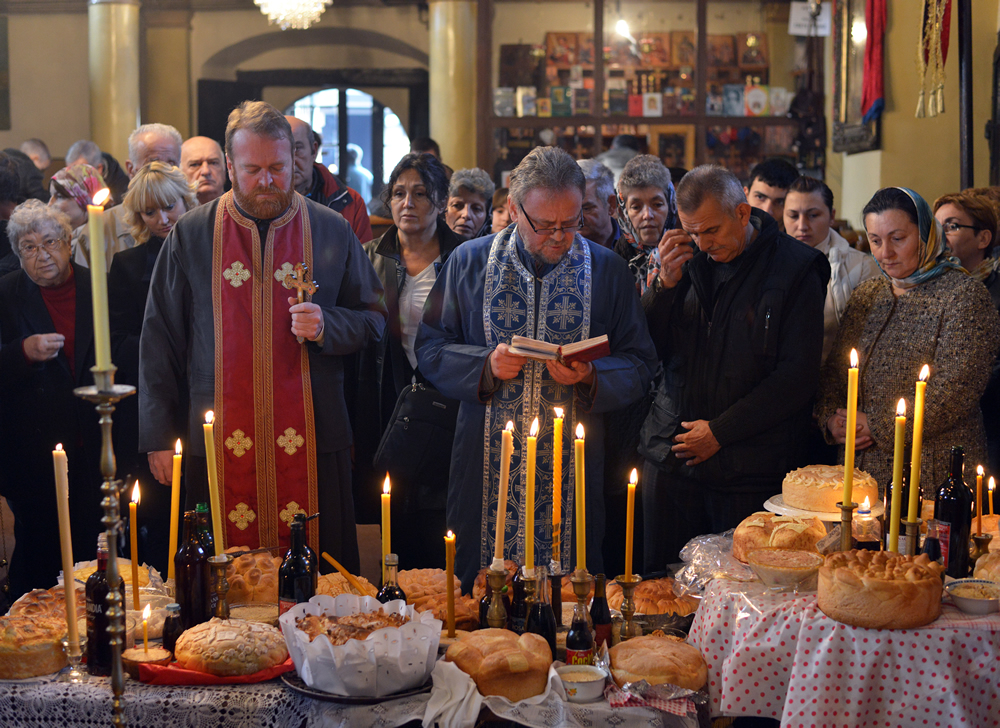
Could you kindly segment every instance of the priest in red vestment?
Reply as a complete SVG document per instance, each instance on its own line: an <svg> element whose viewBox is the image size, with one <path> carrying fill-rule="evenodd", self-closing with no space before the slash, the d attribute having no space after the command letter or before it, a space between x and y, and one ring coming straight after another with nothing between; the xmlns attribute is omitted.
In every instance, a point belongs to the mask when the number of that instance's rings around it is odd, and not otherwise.
<svg viewBox="0 0 1000 728"><path fill-rule="evenodd" d="M292 187L293 137L287 120L270 104L246 101L230 114L225 138L227 166L234 189L181 217L166 240L153 270L140 347L140 451L148 452L152 474L163 484L169 483L174 440L187 433L190 446L186 452L186 506L208 499L203 425L206 411L215 412L214 440L225 546L285 547L294 513L320 513L319 522L308 529L311 547L330 552L349 569L359 569L351 481L351 434L343 390L343 358L380 339L385 322L381 284L349 224L340 215L297 194ZM302 262L317 287L310 300L299 303L287 275ZM187 418L188 433L177 432L178 414Z"/></svg>

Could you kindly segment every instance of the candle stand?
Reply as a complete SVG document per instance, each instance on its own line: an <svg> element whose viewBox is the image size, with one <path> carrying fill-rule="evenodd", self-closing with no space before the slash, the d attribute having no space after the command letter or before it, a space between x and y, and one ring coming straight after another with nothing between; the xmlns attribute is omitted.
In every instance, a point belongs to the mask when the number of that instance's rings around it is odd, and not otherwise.
<svg viewBox="0 0 1000 728"><path fill-rule="evenodd" d="M229 608L227 597L230 586L227 577L227 570L234 557L230 554L221 554L223 555L208 557L208 561L212 572L212 580L213 588L217 596L217 600L214 611L213 616L222 619L229 619Z"/></svg>
<svg viewBox="0 0 1000 728"><path fill-rule="evenodd" d="M530 614L531 608L536 599L538 580L533 569L529 570L526 565L522 571L522 581L524 588L525 595L526 613Z"/></svg>
<svg viewBox="0 0 1000 728"><path fill-rule="evenodd" d="M853 512L858 508L858 504L853 502L846 505L839 501L836 505L841 511L841 551L848 551L852 550L853 544Z"/></svg>
<svg viewBox="0 0 1000 728"><path fill-rule="evenodd" d="M594 583L594 577L585 569L578 569L570 578L578 603L587 617L588 626L593 629L592 621L589 610L586 603Z"/></svg>
<svg viewBox="0 0 1000 728"><path fill-rule="evenodd" d="M992 539L992 535L988 533L971 536L975 546L970 548L971 571L975 572L976 563L979 558L989 553L989 547Z"/></svg>
<svg viewBox="0 0 1000 728"><path fill-rule="evenodd" d="M919 518L915 521L903 521L906 531L906 555L911 556L916 556L918 552L919 540L919 532L921 521Z"/></svg>
<svg viewBox="0 0 1000 728"><path fill-rule="evenodd" d="M562 576L560 563L552 559L549 566L549 578L551 597L551 604L556 621L557 632L563 628L562 615Z"/></svg>
<svg viewBox="0 0 1000 728"><path fill-rule="evenodd" d="M623 590L623 601L620 610L623 618L619 633L621 642L636 637L641 636L642 632L640 627L633 619L635 612L634 591L643 579L634 573L629 579L624 575L619 575L615 580Z"/></svg>
<svg viewBox="0 0 1000 728"><path fill-rule="evenodd" d="M503 601L503 590L506 586L506 569L497 570L490 568L487 573L487 578L492 591L491 601L487 613L487 623L490 628L501 629L505 629L507 624L507 613Z"/></svg>
<svg viewBox="0 0 1000 728"><path fill-rule="evenodd" d="M70 668L68 672L61 673L58 678L58 682L72 683L77 684L89 681L89 673L85 670L81 669L82 658L86 648L86 634L79 636L78 642L75 646L71 645L68 638L63 638L61 642Z"/></svg>
<svg viewBox="0 0 1000 728"><path fill-rule="evenodd" d="M96 405L102 434L100 466L103 482L101 489L104 514L102 521L106 529L108 545L107 579L110 584L118 584L119 574L116 552L117 537L121 524L119 512L119 501L124 486L121 480L115 480L116 464L112 438L112 414L118 401L135 393L135 386L114 384L115 366L102 370L92 367L95 384L91 386L76 388L73 394ZM124 690L124 675L121 655L123 643L125 614L119 589L110 589L107 599L110 642L112 655L111 674L113 726L124 726L124 711L121 698Z"/></svg>

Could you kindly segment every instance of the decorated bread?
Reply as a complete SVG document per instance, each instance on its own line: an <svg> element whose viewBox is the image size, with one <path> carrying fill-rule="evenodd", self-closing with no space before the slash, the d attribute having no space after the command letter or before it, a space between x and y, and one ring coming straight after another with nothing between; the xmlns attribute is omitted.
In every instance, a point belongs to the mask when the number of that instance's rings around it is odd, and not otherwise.
<svg viewBox="0 0 1000 728"><path fill-rule="evenodd" d="M552 655L547 641L537 634L527 633L520 636L511 631L491 628L479 630L468 634L448 648L445 659L454 663L474 680L480 693L485 696L498 695L515 702L541 694L545 691L548 670L552 662Z"/></svg>
<svg viewBox="0 0 1000 728"><path fill-rule="evenodd" d="M283 635L278 629L263 623L212 618L209 622L201 623L185 631L177 641L175 651L176 661L181 667L218 676L250 675L282 663L287 659L288 653Z"/></svg>
<svg viewBox="0 0 1000 728"><path fill-rule="evenodd" d="M267 602L275 604L278 600L277 572L283 559L277 557L272 557L267 553L257 553L253 554L244 554L235 558L227 568L227 578L230 588L227 598L230 603ZM241 546L227 548L226 553L247 551L249 547Z"/></svg>
<svg viewBox="0 0 1000 728"><path fill-rule="evenodd" d="M130 560L119 557L117 559L117 568L121 577L126 585L132 584L132 572ZM97 570L97 564L95 562L88 566L75 570L73 576L78 582L78 587L82 587L90 576ZM140 565L137 571L140 587L148 586L150 580L148 567Z"/></svg>
<svg viewBox="0 0 1000 728"><path fill-rule="evenodd" d="M631 639L613 646L609 651L612 676L620 688L625 684L645 680L651 685L668 684L691 690L700 690L707 681L707 665L699 650L679 638L665 635L658 631L652 634Z"/></svg>
<svg viewBox="0 0 1000 728"><path fill-rule="evenodd" d="M296 620L296 627L308 635L310 642L324 634L333 646L345 645L351 639L363 640L379 629L398 628L410 621L408 617L394 613L387 613L380 610L374 612L353 614L340 617L326 614L322 615L309 614Z"/></svg>
<svg viewBox="0 0 1000 728"><path fill-rule="evenodd" d="M335 597L341 594L353 594L357 596L376 596L378 591L367 579L361 576L356 577L363 588L364 593L358 593L357 589L350 584L340 573L333 573L318 576L316 594L323 594Z"/></svg>
<svg viewBox="0 0 1000 728"><path fill-rule="evenodd" d="M63 586L59 585L46 590L36 589L21 596L11 607L9 612L9 616L36 617L51 617L64 620L66 615L65 600ZM85 590L83 584L77 584L75 592L76 612L78 618L86 615L86 599Z"/></svg>
<svg viewBox="0 0 1000 728"><path fill-rule="evenodd" d="M398 576L398 582L407 597L407 603L416 605L426 598L445 594L447 578L445 570L428 568L399 571ZM456 578L454 582L454 590L457 596L461 596L461 585L460 580Z"/></svg>
<svg viewBox="0 0 1000 728"><path fill-rule="evenodd" d="M821 512L839 512L836 504L842 500L844 483L844 466L810 465L793 471L787 474L782 484L782 494L785 505L805 510ZM855 468L853 482L853 500L861 504L867 496L872 505L879 499L877 482L868 474Z"/></svg>
<svg viewBox="0 0 1000 728"><path fill-rule="evenodd" d="M817 542L826 535L826 530L822 522L816 518L802 518L779 515L767 512L757 512L742 521L735 530L733 538L733 557L746 564L749 553L757 548L770 547L787 549L815 551Z"/></svg>
<svg viewBox="0 0 1000 728"><path fill-rule="evenodd" d="M456 629L471 630L479 628L479 603L474 599L457 594L455 598L455 613ZM419 612L431 611L436 619L440 619L445 624L447 617L447 595L443 593L422 597L413 606Z"/></svg>
<svg viewBox="0 0 1000 728"><path fill-rule="evenodd" d="M977 578L991 580L996 582L1000 582L1000 551L994 551L980 557L976 562L973 576Z"/></svg>
<svg viewBox="0 0 1000 728"><path fill-rule="evenodd" d="M690 596L679 596L674 593L674 580L668 577L643 581L636 588L634 592L634 599L636 607L636 613L646 615L660 615L673 614L684 616L694 613L698 606L698 601ZM621 587L617 583L613 582L607 585L607 597L609 606L613 609L620 610L624 597Z"/></svg>
<svg viewBox="0 0 1000 728"><path fill-rule="evenodd" d="M60 641L66 633L66 622L64 617L60 618L49 616L8 616L0 618L0 679L21 679L54 673L66 666L67 661Z"/></svg>
<svg viewBox="0 0 1000 728"><path fill-rule="evenodd" d="M881 551L854 550L846 552L837 552L826 557L818 575L818 606L828 616L837 621L853 626L875 629L906 629L920 627L933 621L940 615L942 590L942 566L924 554L912 557Z"/></svg>
<svg viewBox="0 0 1000 728"><path fill-rule="evenodd" d="M473 597L478 601L485 595L486 591L488 568L482 568L476 578L473 588ZM512 587L512 579L518 568L517 564L510 560L505 560L504 564L506 572L506 583L508 587ZM409 596L409 593L403 588L404 592Z"/></svg>

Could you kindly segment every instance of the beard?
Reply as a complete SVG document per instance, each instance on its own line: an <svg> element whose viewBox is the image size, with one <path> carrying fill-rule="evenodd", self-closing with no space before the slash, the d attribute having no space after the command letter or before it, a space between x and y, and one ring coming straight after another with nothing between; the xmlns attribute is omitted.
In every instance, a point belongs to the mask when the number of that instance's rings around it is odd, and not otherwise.
<svg viewBox="0 0 1000 728"><path fill-rule="evenodd" d="M280 216L290 206L295 190L284 190L273 184L265 188L255 188L247 193L240 187L237 176L233 175L232 184L234 197L239 207L251 216L258 219L267 220ZM261 194L274 194L278 196L271 199L261 199Z"/></svg>

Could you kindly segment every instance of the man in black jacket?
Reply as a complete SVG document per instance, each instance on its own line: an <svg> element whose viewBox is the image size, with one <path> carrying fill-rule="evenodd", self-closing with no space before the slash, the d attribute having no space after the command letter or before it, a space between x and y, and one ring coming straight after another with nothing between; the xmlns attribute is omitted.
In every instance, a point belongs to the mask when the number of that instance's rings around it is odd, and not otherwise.
<svg viewBox="0 0 1000 728"><path fill-rule="evenodd" d="M762 506L767 498L779 492L784 475L798 465L819 372L823 329L823 309L830 268L823 255L780 232L774 218L747 204L741 184L730 171L707 164L688 173L677 187L678 212L683 229L668 231L658 246L662 267L643 299L648 325L663 366L663 376L641 436L640 451L646 460L642 487L645 530L645 569L652 572L678 560L678 551L694 536L725 531Z"/></svg>

